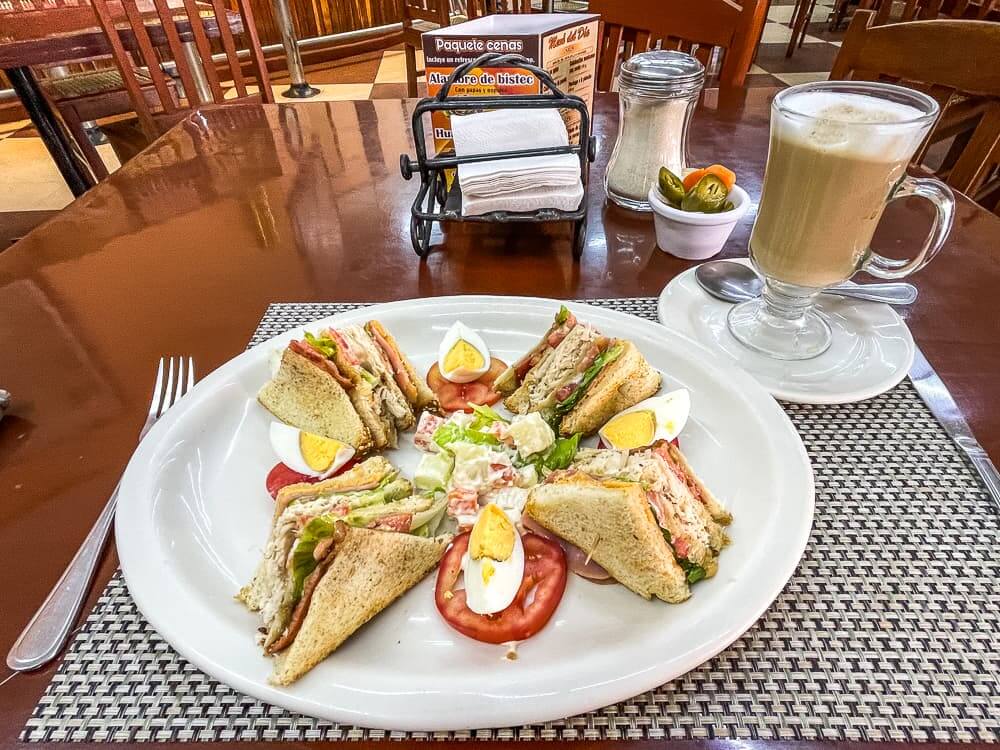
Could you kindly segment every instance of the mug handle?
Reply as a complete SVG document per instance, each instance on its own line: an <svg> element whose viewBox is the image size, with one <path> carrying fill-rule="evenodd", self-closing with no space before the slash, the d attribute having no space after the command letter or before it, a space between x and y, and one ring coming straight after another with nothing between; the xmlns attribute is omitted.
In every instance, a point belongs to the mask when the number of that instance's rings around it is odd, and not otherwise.
<svg viewBox="0 0 1000 750"><path fill-rule="evenodd" d="M903 177L890 199L891 201L910 196L918 196L928 200L935 206L935 214L931 230L919 253L912 260L898 260L887 258L872 251L862 270L876 277L884 279L897 279L902 278L922 268L940 251L953 225L955 201L954 195L947 185L935 178L915 178L907 175Z"/></svg>

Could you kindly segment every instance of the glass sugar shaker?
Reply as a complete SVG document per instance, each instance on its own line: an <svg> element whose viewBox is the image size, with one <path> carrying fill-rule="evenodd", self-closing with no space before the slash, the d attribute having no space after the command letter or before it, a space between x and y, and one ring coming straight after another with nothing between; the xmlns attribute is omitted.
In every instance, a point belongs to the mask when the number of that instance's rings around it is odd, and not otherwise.
<svg viewBox="0 0 1000 750"><path fill-rule="evenodd" d="M647 193L656 182L659 168L664 165L680 177L685 169L688 127L705 79L705 67L694 57L682 52L661 50L640 53L626 60L621 66L618 78L620 105L618 137L606 171L605 185L608 197L620 206L639 211L651 211Z"/></svg>

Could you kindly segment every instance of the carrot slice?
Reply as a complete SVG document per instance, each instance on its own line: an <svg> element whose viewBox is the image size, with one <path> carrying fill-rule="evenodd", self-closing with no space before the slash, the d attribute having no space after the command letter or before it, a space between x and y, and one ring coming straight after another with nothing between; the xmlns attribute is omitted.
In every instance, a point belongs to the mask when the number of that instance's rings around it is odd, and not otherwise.
<svg viewBox="0 0 1000 750"><path fill-rule="evenodd" d="M705 176L709 174L717 176L724 184L727 190L731 190L736 183L736 176L734 172L721 164L713 164L713 165L693 171L684 176L682 181L685 191L689 191Z"/></svg>

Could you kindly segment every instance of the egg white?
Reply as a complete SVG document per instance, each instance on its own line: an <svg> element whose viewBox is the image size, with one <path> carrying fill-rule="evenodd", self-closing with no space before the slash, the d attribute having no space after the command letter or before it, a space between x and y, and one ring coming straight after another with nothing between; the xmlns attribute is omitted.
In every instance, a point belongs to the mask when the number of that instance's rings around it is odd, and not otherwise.
<svg viewBox="0 0 1000 750"><path fill-rule="evenodd" d="M658 396L651 397L615 415L609 422L622 415L637 411L653 411L655 424L652 443L662 440L671 441L679 435L685 426L690 413L690 394L688 390L683 388ZM614 448L613 442L606 436L602 427L598 434L607 446Z"/></svg>
<svg viewBox="0 0 1000 750"><path fill-rule="evenodd" d="M487 584L483 584L482 569L483 565L489 558L473 560L468 552L463 556L462 565L466 595L466 603L469 609L479 614L491 614L501 611L512 603L522 582L524 571L524 550L521 536L514 529L514 544L510 557L504 561L489 560L494 565L495 571Z"/></svg>
<svg viewBox="0 0 1000 750"><path fill-rule="evenodd" d="M299 437L301 431L293 426L278 422L271 422L269 435L272 447L281 462L294 471L307 476L322 478L329 477L345 464L354 454L354 449L346 445L338 452L330 467L325 472L319 472L309 467L300 450Z"/></svg>
<svg viewBox="0 0 1000 750"><path fill-rule="evenodd" d="M442 376L447 380L457 383L464 383L471 382L479 378L489 370L491 359L490 352L485 342L477 332L460 321L456 321L446 333L439 347L438 358L438 366ZM461 367L451 371L445 370L445 361L448 354L459 340L463 340L473 347L482 357L483 363L480 368L472 369Z"/></svg>

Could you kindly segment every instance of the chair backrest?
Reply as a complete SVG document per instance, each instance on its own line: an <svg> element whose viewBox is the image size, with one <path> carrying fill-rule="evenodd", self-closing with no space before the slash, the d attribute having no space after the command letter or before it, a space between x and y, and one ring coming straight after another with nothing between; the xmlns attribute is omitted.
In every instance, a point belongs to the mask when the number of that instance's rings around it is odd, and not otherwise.
<svg viewBox="0 0 1000 750"><path fill-rule="evenodd" d="M941 107L938 129L948 121L952 112L969 111L972 115L969 126L971 134L959 141L964 148L942 176L952 187L973 197L995 170L1000 159L1000 63L1000 23L972 20L926 20L874 26L874 14L870 11L857 11L846 34L830 75L830 80L883 80L919 89L936 99Z"/></svg>
<svg viewBox="0 0 1000 750"><path fill-rule="evenodd" d="M238 11L231 10L220 0L93 0L94 11L108 41L135 110L145 131L152 138L180 119L190 110L204 104L227 104L252 100L268 102L274 101L263 53L248 0L237 0ZM250 68L259 92L250 92L239 56L235 34L242 35L248 54ZM169 84L162 65L169 61L174 64L184 90L185 100L179 100ZM215 49L224 53L228 72L221 77L212 56ZM195 64L201 68L208 90L199 94L199 77ZM235 95L226 99L222 80L231 80ZM135 67L144 66L149 81L141 81ZM156 97L149 96L150 82Z"/></svg>
<svg viewBox="0 0 1000 750"><path fill-rule="evenodd" d="M1000 0L904 0L898 19L892 17L896 6L893 0L867 0L867 5L862 1L861 9L871 8L876 11L874 25L882 25L895 21L934 20L942 17L947 18L977 20L1000 20Z"/></svg>
<svg viewBox="0 0 1000 750"><path fill-rule="evenodd" d="M509 14L526 13L532 13L532 7L531 0L489 0L490 12L495 13Z"/></svg>
<svg viewBox="0 0 1000 750"><path fill-rule="evenodd" d="M610 90L619 63L633 54L651 49L675 49L691 53L707 65L714 49L723 50L723 63L719 78L723 86L742 86L752 61L766 18L767 3L763 0L743 0L742 4L729 0L590 0L589 10L602 16L599 46L597 89L604 91Z"/></svg>
<svg viewBox="0 0 1000 750"><path fill-rule="evenodd" d="M424 21L443 26L450 26L450 0L402 0L402 20L404 27L412 25L414 21Z"/></svg>
<svg viewBox="0 0 1000 750"><path fill-rule="evenodd" d="M980 20L1000 20L1000 0L906 0L908 8L911 4L918 6L915 13L904 13L902 20L933 20L943 16L959 19Z"/></svg>

